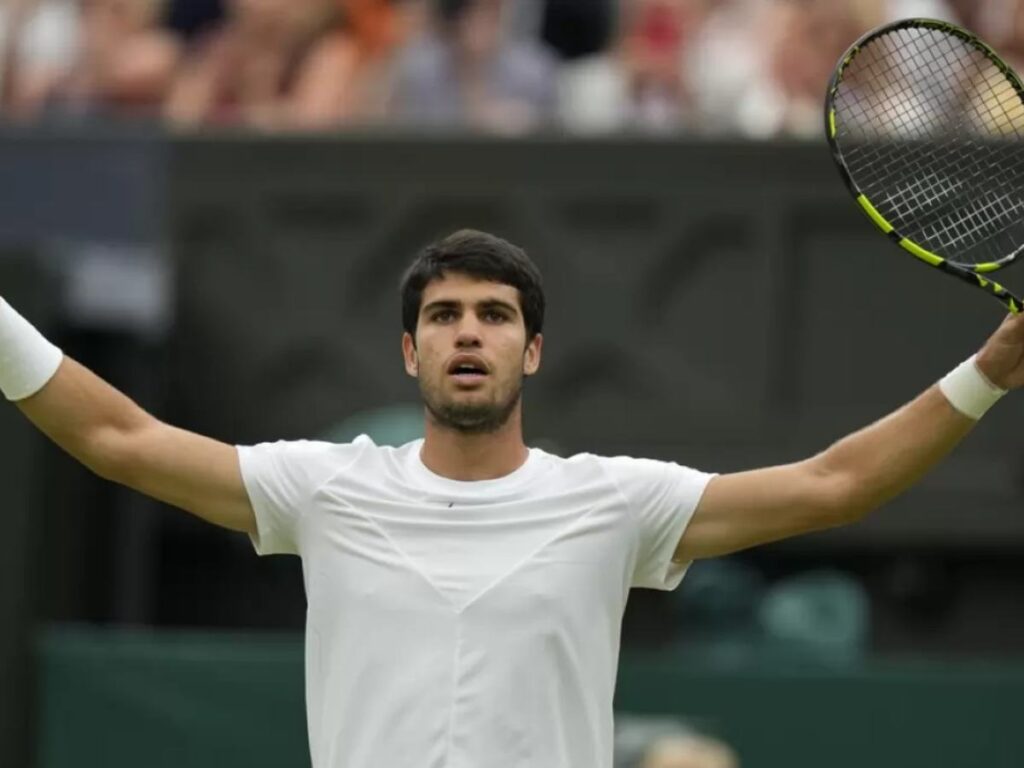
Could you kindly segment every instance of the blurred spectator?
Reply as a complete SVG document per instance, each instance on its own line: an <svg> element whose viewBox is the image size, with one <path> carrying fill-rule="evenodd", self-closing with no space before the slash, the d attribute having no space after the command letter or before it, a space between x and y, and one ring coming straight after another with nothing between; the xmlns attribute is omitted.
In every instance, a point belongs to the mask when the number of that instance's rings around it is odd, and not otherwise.
<svg viewBox="0 0 1024 768"><path fill-rule="evenodd" d="M523 37L535 39L540 38L540 28L542 21L542 16L549 0L512 0L506 3L503 12L503 31L506 36L514 39Z"/></svg>
<svg viewBox="0 0 1024 768"><path fill-rule="evenodd" d="M2 84L3 104L6 112L17 97L16 91L28 79L48 78L67 69L73 59L77 38L78 12L75 0L7 0L6 4L0 7L0 80Z"/></svg>
<svg viewBox="0 0 1024 768"><path fill-rule="evenodd" d="M984 39L1019 72L1024 65L1024 0L980 0L973 4L970 21L974 26L974 30Z"/></svg>
<svg viewBox="0 0 1024 768"><path fill-rule="evenodd" d="M536 42L525 38L513 38L505 33L503 15L508 6L505 0L437 0L433 22L422 35L409 46L399 62L393 113L400 121L426 127L466 126L500 133L517 134L549 123L554 115L556 62L553 55Z"/></svg>
<svg viewBox="0 0 1024 768"><path fill-rule="evenodd" d="M195 36L204 32L212 26L222 20L224 15L223 0L170 0L167 15L167 24L169 28L186 40L190 40Z"/></svg>
<svg viewBox="0 0 1024 768"><path fill-rule="evenodd" d="M817 135L821 130L821 105L826 84L839 55L860 35L883 20L882 3L866 0L838 3L833 0L733 0L718 5L694 54L690 71L704 130L714 132L737 133L756 138L784 135L807 137Z"/></svg>
<svg viewBox="0 0 1024 768"><path fill-rule="evenodd" d="M977 14L979 9L987 4L986 0L948 0L947 4L953 15L952 19L970 29L977 31Z"/></svg>
<svg viewBox="0 0 1024 768"><path fill-rule="evenodd" d="M942 0L884 0L881 4L881 9L885 17L884 21L892 21L907 18L934 18L963 23L964 19L959 14L957 8L957 0L952 3ZM958 3L966 7L976 5L975 0L969 0L965 2Z"/></svg>
<svg viewBox="0 0 1024 768"><path fill-rule="evenodd" d="M955 15L944 0L728 0L717 4L699 44L694 47L690 70L703 132L737 134L757 139L777 136L816 137L822 129L821 106L827 82L841 53L863 34L883 22L911 16L919 16L954 19Z"/></svg>
<svg viewBox="0 0 1024 768"><path fill-rule="evenodd" d="M616 712L614 763L617 768L739 768L739 761L733 749L717 738L704 734L685 721L673 716L638 715L622 712Z"/></svg>
<svg viewBox="0 0 1024 768"><path fill-rule="evenodd" d="M820 104L827 79L841 51L872 26L897 17L918 16L957 19L978 31L1018 66L1024 65L1024 0L550 0L8 0L0 9L0 95L7 115L78 114L109 116L164 114L178 125L242 125L267 129L315 129L390 119L423 127L465 127L515 134L557 123L574 132L634 131L660 133L690 131L751 137L816 136L821 129ZM190 41L184 64L179 35Z"/></svg>
<svg viewBox="0 0 1024 768"><path fill-rule="evenodd" d="M347 82L337 84L339 104L336 116L351 123L385 119L390 105L398 50L414 35L423 28L427 11L425 0L341 0L345 15L349 44L350 65L347 71Z"/></svg>
<svg viewBox="0 0 1024 768"><path fill-rule="evenodd" d="M336 0L227 0L227 18L220 28L202 40L179 76L166 107L167 118L179 125L223 125L240 124L265 129L303 129L327 127L344 119L353 108L353 84L360 53L357 37L344 25L343 8ZM359 23L365 19L362 6L353 17Z"/></svg>
<svg viewBox="0 0 1024 768"><path fill-rule="evenodd" d="M707 0L623 0L617 38L608 52L583 59L566 66L561 83L561 116L563 125L574 132L595 132L626 129L658 132L677 131L686 125L691 109L691 98L684 69L686 53L698 34L711 3Z"/></svg>
<svg viewBox="0 0 1024 768"><path fill-rule="evenodd" d="M22 35L26 56L20 57L22 46L7 58L9 82L6 89L10 110L14 115L31 117L46 112L127 116L158 114L158 108L167 91L180 55L180 47L175 37L159 27L164 0L80 0L77 4L77 31L73 38L56 27L68 25L69 14L75 14L75 9L63 3L49 2L38 4L29 0L16 0L9 8L9 35ZM38 38L35 44L30 43L33 34L44 36L44 24L50 24L51 45L61 45L63 54L36 55L45 47Z"/></svg>
<svg viewBox="0 0 1024 768"><path fill-rule="evenodd" d="M725 743L707 736L696 734L664 737L654 742L647 750L637 768L739 768L738 760L734 751Z"/></svg>
<svg viewBox="0 0 1024 768"><path fill-rule="evenodd" d="M540 15L538 33L546 44L552 47L565 61L598 54L606 50L612 41L615 29L617 0L546 0Z"/></svg>

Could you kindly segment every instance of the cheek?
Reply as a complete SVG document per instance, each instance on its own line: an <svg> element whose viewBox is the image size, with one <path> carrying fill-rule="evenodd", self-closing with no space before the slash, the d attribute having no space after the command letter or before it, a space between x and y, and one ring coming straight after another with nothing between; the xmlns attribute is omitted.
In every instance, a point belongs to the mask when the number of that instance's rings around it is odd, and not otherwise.
<svg viewBox="0 0 1024 768"><path fill-rule="evenodd" d="M446 355L441 354L428 345L420 348L418 358L418 374L421 379L425 378L435 382L440 381L444 378L445 374L444 370Z"/></svg>
<svg viewBox="0 0 1024 768"><path fill-rule="evenodd" d="M510 344L507 349L503 353L503 358L506 362L505 367L511 376L517 377L522 375L528 358L528 353L523 350L522 342L515 344Z"/></svg>
<svg viewBox="0 0 1024 768"><path fill-rule="evenodd" d="M432 376L436 371L438 367L436 362L432 356L428 352L421 349L417 357L417 363L418 373L421 377L428 376Z"/></svg>

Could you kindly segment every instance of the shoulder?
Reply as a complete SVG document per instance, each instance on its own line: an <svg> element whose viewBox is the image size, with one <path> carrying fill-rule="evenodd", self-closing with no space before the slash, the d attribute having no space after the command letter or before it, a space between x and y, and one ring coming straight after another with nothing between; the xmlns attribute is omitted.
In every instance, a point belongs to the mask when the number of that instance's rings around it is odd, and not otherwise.
<svg viewBox="0 0 1024 768"><path fill-rule="evenodd" d="M324 440L281 440L264 442L248 446L240 446L241 449L265 452L272 452L284 455L307 458L314 458L324 456L335 456L360 452L369 448L378 448L369 436L363 434L356 437L350 442L335 442Z"/></svg>
<svg viewBox="0 0 1024 768"><path fill-rule="evenodd" d="M590 453L580 453L564 457L547 453L541 451L548 472L559 477L560 481L578 484L585 483L595 484L602 483L617 490L622 480L631 475L661 463L624 456L609 457Z"/></svg>
<svg viewBox="0 0 1024 768"><path fill-rule="evenodd" d="M380 450L367 435L362 435L348 443L336 443L312 440L285 440L237 447L242 465L252 471L266 470L283 472L315 481L344 470L360 460L365 454Z"/></svg>
<svg viewBox="0 0 1024 768"><path fill-rule="evenodd" d="M626 455L609 456L590 453L580 453L564 458L557 459L569 468L588 468L594 471L599 471L611 477L632 472L655 471L674 465L672 463L655 459L639 458Z"/></svg>
<svg viewBox="0 0 1024 768"><path fill-rule="evenodd" d="M602 456L591 454L579 454L565 460L568 465L587 469L592 473L602 475L623 496L631 502L664 494L686 493L702 490L712 475L685 465L670 461L621 455L615 456Z"/></svg>

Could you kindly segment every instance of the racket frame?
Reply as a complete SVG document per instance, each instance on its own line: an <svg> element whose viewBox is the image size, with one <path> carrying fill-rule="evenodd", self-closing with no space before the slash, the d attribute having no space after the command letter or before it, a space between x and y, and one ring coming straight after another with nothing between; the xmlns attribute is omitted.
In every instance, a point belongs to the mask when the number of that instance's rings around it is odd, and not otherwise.
<svg viewBox="0 0 1024 768"><path fill-rule="evenodd" d="M1024 312L1024 301L1003 286L984 276L1014 262L1024 250L1024 244L998 261L969 265L953 262L909 239L896 229L877 209L853 180L837 142L835 99L845 71L862 48L877 38L902 29L936 29L959 38L984 54L1009 81L1024 103L1024 85L1016 73L983 41L970 31L949 22L926 18L908 18L885 24L865 33L846 50L840 58L830 80L826 94L824 116L826 137L834 160L846 187L862 209L878 228L903 249L924 263L981 289L996 298L1013 314Z"/></svg>

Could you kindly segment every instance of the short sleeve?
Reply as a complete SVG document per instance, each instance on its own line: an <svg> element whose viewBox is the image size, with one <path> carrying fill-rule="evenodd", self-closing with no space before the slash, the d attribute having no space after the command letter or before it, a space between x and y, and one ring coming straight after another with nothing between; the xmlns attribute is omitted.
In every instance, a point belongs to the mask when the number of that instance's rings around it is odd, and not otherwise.
<svg viewBox="0 0 1024 768"><path fill-rule="evenodd" d="M680 540L695 511L707 485L714 475L673 463L625 457L605 459L605 465L635 518L638 529L638 550L631 586L668 590L676 589L684 576L690 563L676 563L672 558Z"/></svg>
<svg viewBox="0 0 1024 768"><path fill-rule="evenodd" d="M237 446L243 481L256 517L257 531L251 538L256 552L261 555L280 554L300 554L300 529L303 519L311 512L315 491L326 481L348 463L346 459L358 450L356 444L335 444L310 441L282 441L251 446Z"/></svg>

